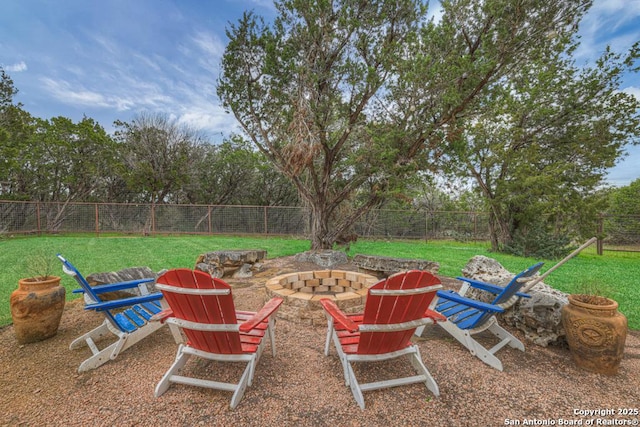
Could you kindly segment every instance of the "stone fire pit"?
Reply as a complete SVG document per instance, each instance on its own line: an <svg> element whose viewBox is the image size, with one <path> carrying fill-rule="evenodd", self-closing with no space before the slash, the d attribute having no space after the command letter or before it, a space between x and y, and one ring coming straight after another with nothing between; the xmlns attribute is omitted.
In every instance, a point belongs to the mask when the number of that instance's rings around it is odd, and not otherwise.
<svg viewBox="0 0 640 427"><path fill-rule="evenodd" d="M267 281L265 285L268 298L277 297L283 297L284 301L277 313L278 317L300 323L315 325L321 325L326 323L326 318L319 300L324 297L333 300L345 313L355 313L363 310L368 288L378 282L377 278L371 275L356 272L336 270L320 270L290 273L274 277Z"/></svg>

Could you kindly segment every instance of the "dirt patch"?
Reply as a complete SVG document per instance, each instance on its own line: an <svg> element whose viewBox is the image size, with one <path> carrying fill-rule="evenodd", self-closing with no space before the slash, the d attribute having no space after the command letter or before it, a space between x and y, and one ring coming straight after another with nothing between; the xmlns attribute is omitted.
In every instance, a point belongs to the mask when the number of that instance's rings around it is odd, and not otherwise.
<svg viewBox="0 0 640 427"><path fill-rule="evenodd" d="M177 348L168 330L164 328L123 353L116 359L93 371L77 374L77 367L90 353L88 349L68 350L69 342L102 322L101 316L83 310L80 299L66 304L58 334L49 340L23 346L17 345L11 325L0 330L0 425L160 425L359 426L363 425L400 426L411 425L450 426L505 425L505 420L554 420L558 426L558 420L633 419L639 416L585 416L582 411L637 408L640 398L640 333L630 331L619 375L608 377L583 371L574 366L567 348L541 348L527 342L518 331L513 332L525 343L526 353L509 348L499 351L506 371L499 372L482 363L437 326L429 328L422 339L416 339L425 363L440 388L440 397L435 397L421 384L364 393L367 410L360 410L343 380L341 367L333 347L329 357L324 357L323 348L326 330L321 326L310 326L279 320L276 333L277 354L274 359L268 347L259 362L253 384L236 410L229 410L230 393L176 385L159 398L152 396L155 386L172 362ZM275 275L318 268L315 264L296 263L291 256L267 261L253 278L231 281L237 309L256 310L264 303L264 282ZM403 363L377 363L360 368L356 374L368 380L395 373L410 374L411 368ZM205 378L219 368L218 364L196 361L187 366ZM456 288L456 280L442 278L445 287ZM342 270L356 270L348 264L335 267ZM236 372L224 366L225 374Z"/></svg>

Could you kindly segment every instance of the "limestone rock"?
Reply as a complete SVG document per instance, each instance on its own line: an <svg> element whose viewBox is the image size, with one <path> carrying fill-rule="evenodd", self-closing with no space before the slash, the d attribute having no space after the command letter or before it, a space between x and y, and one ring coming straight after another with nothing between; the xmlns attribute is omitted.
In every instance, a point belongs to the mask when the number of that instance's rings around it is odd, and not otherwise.
<svg viewBox="0 0 640 427"><path fill-rule="evenodd" d="M195 269L209 273L213 278L221 278L226 276L241 277L251 277L254 271L266 257L267 251L254 249L255 250L229 250L215 251L199 255L196 261Z"/></svg>
<svg viewBox="0 0 640 427"><path fill-rule="evenodd" d="M86 276L87 281L93 286L123 282L148 278L156 279L161 273L156 273L148 267L144 266L132 267L113 272L108 272L94 273ZM134 295L139 295L137 288L133 288L99 295L106 300L115 298L119 298ZM145 284L150 293L156 292L155 282Z"/></svg>
<svg viewBox="0 0 640 427"><path fill-rule="evenodd" d="M222 278L224 275L224 268L213 264L203 263L205 262L196 263L194 270L197 270L209 273L213 278Z"/></svg>
<svg viewBox="0 0 640 427"><path fill-rule="evenodd" d="M529 293L532 298L520 298L512 309L506 311L502 316L506 323L511 325L524 332L527 339L538 345L545 347L551 344L565 344L565 333L561 319L562 307L568 303L567 294L557 290L543 283L537 283Z"/></svg>
<svg viewBox="0 0 640 427"><path fill-rule="evenodd" d="M253 277L252 266L251 264L244 264L234 272L232 276L235 279L239 279Z"/></svg>
<svg viewBox="0 0 640 427"><path fill-rule="evenodd" d="M499 262L485 256L479 255L473 257L462 270L463 276L477 280L502 286L506 285L509 281L513 278L514 274L505 269Z"/></svg>
<svg viewBox="0 0 640 427"><path fill-rule="evenodd" d="M439 270L439 263L432 261L417 259L412 259L356 254L353 259L353 263L358 266L359 271L373 275L379 278L384 278L401 271L412 270L426 270L436 275Z"/></svg>
<svg viewBox="0 0 640 427"><path fill-rule="evenodd" d="M314 263L322 267L329 268L349 262L347 256L343 251L327 250L313 250L296 254L294 258L297 262L309 262Z"/></svg>

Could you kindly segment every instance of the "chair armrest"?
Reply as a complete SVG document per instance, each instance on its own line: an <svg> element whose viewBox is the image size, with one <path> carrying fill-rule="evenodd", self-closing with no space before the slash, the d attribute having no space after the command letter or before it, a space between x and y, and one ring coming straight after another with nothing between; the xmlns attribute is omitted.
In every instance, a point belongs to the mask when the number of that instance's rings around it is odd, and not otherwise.
<svg viewBox="0 0 640 427"><path fill-rule="evenodd" d="M155 281L155 279L151 278L144 278L130 281L108 284L93 286L91 288L93 292L97 294L116 291L120 290L133 288L137 288L139 284L148 283ZM73 293L84 293L84 289L81 288L72 290Z"/></svg>
<svg viewBox="0 0 640 427"><path fill-rule="evenodd" d="M159 312L152 316L149 320L150 322L159 321L163 323L169 318L174 316L173 310L169 308L168 308Z"/></svg>
<svg viewBox="0 0 640 427"><path fill-rule="evenodd" d="M85 310L89 310L104 311L113 309L118 308L130 306L140 303L160 300L163 298L163 294L160 292L156 293L142 296L137 296L128 298L124 298L116 300L105 301L97 303L89 304L85 305Z"/></svg>
<svg viewBox="0 0 640 427"><path fill-rule="evenodd" d="M456 277L457 280L463 281L467 283L471 286L478 289L484 290L493 294L498 294L504 290L504 288L500 286L480 281L464 277Z"/></svg>
<svg viewBox="0 0 640 427"><path fill-rule="evenodd" d="M272 298L253 316L241 324L240 324L239 328L240 332L249 332L266 319L278 310L280 306L283 302L283 298Z"/></svg>
<svg viewBox="0 0 640 427"><path fill-rule="evenodd" d="M354 332L358 331L359 327L355 322L344 314L335 303L335 302L326 298L323 298L319 300L321 304L326 313L332 317L335 324L339 325L341 329L345 329L350 332Z"/></svg>
<svg viewBox="0 0 640 427"><path fill-rule="evenodd" d="M486 303L461 296L451 291L437 291L438 298L444 299L448 300L474 308L482 311L498 313L504 312L504 309L498 306Z"/></svg>
<svg viewBox="0 0 640 427"><path fill-rule="evenodd" d="M445 321L447 320L446 316L442 315L442 314L432 310L428 309L424 314L423 317L431 319L435 324L439 321Z"/></svg>
<svg viewBox="0 0 640 427"><path fill-rule="evenodd" d="M456 277L456 279L463 281L467 283L472 287L486 291L496 295L500 294L504 289L504 287L479 281L477 280L471 279L464 277ZM532 297L529 294L518 292L515 294L520 297L527 298Z"/></svg>

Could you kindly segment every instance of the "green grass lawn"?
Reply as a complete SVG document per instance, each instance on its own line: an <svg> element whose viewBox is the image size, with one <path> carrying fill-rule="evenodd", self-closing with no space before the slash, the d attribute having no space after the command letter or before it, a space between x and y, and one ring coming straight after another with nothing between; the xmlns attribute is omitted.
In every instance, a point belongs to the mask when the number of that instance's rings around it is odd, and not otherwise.
<svg viewBox="0 0 640 427"><path fill-rule="evenodd" d="M0 327L12 323L9 305L9 298L12 291L16 289L18 279L30 275L28 266L35 255L44 254L51 260L53 273L62 276L62 283L67 289L67 299L79 298L78 294L70 293L76 286L74 280L63 274L55 253L61 253L73 263L85 275L97 272L113 271L132 266L147 266L156 271L166 268L193 267L199 254L216 250L245 249L265 249L269 258L292 255L309 249L309 241L300 239L215 236L177 236L133 237L129 236L97 237L87 235L71 236L20 237L0 239L0 314ZM640 329L640 253L606 252L604 256L597 256L593 245L552 273L544 282L567 293L580 293L585 287L598 289L619 302L621 312L627 316L630 329ZM540 260L492 253L488 249L488 244L478 243L460 243L448 241L400 241L360 240L352 245L348 255L363 254L424 259L440 262L440 275L453 277L461 275L461 270L473 255L483 255L497 259L505 268L516 273ZM547 261L542 273L555 265L556 261Z"/></svg>

